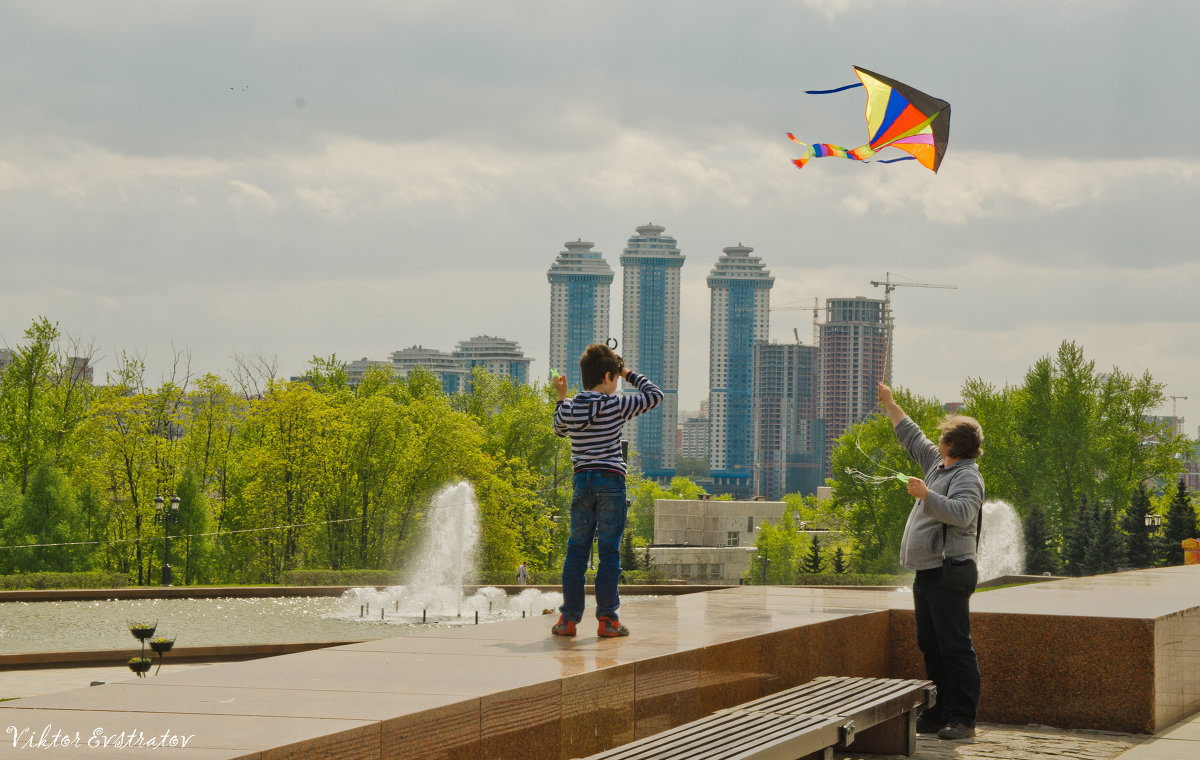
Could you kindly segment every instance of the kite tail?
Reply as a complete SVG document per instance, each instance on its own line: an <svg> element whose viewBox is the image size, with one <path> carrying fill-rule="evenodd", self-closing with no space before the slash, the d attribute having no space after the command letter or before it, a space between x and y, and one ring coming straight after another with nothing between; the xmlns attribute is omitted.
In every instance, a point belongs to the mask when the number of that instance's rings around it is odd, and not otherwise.
<svg viewBox="0 0 1200 760"><path fill-rule="evenodd" d="M806 90L804 94L830 94L864 86L861 82L837 88L825 90Z"/></svg>
<svg viewBox="0 0 1200 760"><path fill-rule="evenodd" d="M800 158L793 159L793 164L802 169L811 159L825 157L838 157L856 160L863 160L854 153L862 148L852 150L837 145L825 143L806 144L797 139L790 131L788 136L791 140L808 147Z"/></svg>

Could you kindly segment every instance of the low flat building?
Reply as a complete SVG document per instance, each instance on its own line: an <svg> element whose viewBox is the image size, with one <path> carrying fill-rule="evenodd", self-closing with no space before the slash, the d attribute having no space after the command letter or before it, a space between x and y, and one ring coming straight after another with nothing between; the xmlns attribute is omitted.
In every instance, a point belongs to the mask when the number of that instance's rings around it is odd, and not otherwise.
<svg viewBox="0 0 1200 760"><path fill-rule="evenodd" d="M758 500L731 501L703 498L695 500L655 499L654 540L649 552L651 564L670 577L698 584L738 584L750 568L755 551L757 527L765 523L774 524L781 520L786 509L786 502Z"/></svg>
<svg viewBox="0 0 1200 760"><path fill-rule="evenodd" d="M738 585L749 571L756 550L754 546L742 547L672 547L652 546L648 549L651 565L671 579L686 580L689 584Z"/></svg>
<svg viewBox="0 0 1200 760"><path fill-rule="evenodd" d="M698 546L721 547L753 546L755 542L755 529L765 522L776 523L783 518L786 502L758 500L731 501L702 498L697 500L655 499L654 544L664 546Z"/></svg>
<svg viewBox="0 0 1200 760"><path fill-rule="evenodd" d="M346 364L347 383L353 388L359 387L368 371L373 368L382 369L394 375L396 371L393 364L389 361L383 360L372 360L365 357L361 359L352 361Z"/></svg>

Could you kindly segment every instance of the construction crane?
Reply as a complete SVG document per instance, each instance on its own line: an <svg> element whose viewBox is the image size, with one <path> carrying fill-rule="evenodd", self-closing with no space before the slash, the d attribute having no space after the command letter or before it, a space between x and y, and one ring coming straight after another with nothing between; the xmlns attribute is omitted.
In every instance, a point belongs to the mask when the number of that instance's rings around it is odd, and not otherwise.
<svg viewBox="0 0 1200 760"><path fill-rule="evenodd" d="M1172 421L1173 433L1180 434L1183 432L1181 423L1177 415L1177 401L1181 399L1184 400L1188 400L1187 396L1174 395L1166 396L1172 399Z"/></svg>
<svg viewBox="0 0 1200 760"><path fill-rule="evenodd" d="M884 287L885 294L884 303L886 339L887 350L883 375L884 381L890 383L891 379L890 372L892 366L893 342L893 320L890 297L892 292L898 287L917 287L926 288L957 289L956 285L935 284L893 280L893 273L887 272L884 281L870 281L871 286Z"/></svg>
<svg viewBox="0 0 1200 760"><path fill-rule="evenodd" d="M771 311L811 310L813 317L813 324L812 347L818 345L819 331L819 318L820 306L818 297L812 297L813 306L796 306L790 305L786 306L770 307ZM797 343L799 343L798 332L794 327L794 332L796 335ZM807 302L808 298L798 299Z"/></svg>

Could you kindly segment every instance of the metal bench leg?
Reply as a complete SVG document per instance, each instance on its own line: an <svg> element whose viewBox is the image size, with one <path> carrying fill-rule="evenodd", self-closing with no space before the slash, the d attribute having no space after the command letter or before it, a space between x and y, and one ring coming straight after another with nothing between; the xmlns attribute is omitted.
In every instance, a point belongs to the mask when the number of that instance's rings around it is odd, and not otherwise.
<svg viewBox="0 0 1200 760"><path fill-rule="evenodd" d="M916 720L921 708L916 708L854 735L853 752L913 756L916 748Z"/></svg>

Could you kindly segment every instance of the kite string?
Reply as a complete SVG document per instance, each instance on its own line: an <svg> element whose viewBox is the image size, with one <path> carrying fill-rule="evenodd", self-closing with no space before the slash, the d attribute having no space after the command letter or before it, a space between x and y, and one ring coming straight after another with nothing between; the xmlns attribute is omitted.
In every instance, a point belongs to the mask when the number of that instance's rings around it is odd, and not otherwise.
<svg viewBox="0 0 1200 760"><path fill-rule="evenodd" d="M884 465L872 457L863 450L860 444L859 438L861 433L861 425L856 433L855 444L858 451L878 468L892 473L892 475L885 477L884 480L891 480L897 475L902 475L907 477L907 475Z"/></svg>
<svg viewBox="0 0 1200 760"><path fill-rule="evenodd" d="M871 485L879 485L890 482L894 480L894 476L868 475L856 469L847 467L844 471L858 482Z"/></svg>

